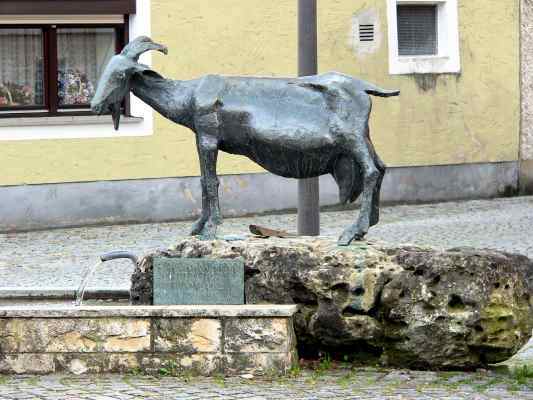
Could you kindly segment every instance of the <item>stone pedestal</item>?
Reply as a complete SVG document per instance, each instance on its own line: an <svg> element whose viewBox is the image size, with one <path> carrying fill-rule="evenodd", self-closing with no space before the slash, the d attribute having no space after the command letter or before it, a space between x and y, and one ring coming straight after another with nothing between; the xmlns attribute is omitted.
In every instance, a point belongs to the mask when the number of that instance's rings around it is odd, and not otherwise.
<svg viewBox="0 0 533 400"><path fill-rule="evenodd" d="M208 376L216 374L233 375L249 373L256 375L267 374L285 374L297 361L292 315L297 311L297 306L182 306L148 307L125 306L117 307L0 307L0 374L45 374L65 371L77 374L91 373L143 371L156 374L195 374Z"/></svg>
<svg viewBox="0 0 533 400"><path fill-rule="evenodd" d="M300 304L300 310L294 317L300 355L314 354L321 351L360 362L377 362L404 368L439 369L472 369L503 361L515 354L529 340L533 326L533 262L526 257L497 251L463 248L450 250L360 242L348 247L338 247L334 238L255 239L232 242L218 241L204 242L189 237L179 242L173 249L148 256L141 260L132 278L131 300L135 303L152 304L152 261L154 256L173 257L243 259L245 266L245 282L246 304Z"/></svg>

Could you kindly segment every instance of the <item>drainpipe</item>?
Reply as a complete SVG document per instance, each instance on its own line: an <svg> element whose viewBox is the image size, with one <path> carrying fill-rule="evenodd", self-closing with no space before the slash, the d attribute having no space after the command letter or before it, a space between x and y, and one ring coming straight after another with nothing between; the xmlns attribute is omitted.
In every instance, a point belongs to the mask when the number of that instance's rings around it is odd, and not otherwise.
<svg viewBox="0 0 533 400"><path fill-rule="evenodd" d="M298 76L316 75L317 71L317 0L298 0ZM298 180L298 234L306 236L318 236L320 232L319 184L319 177L314 178L304 179Z"/></svg>

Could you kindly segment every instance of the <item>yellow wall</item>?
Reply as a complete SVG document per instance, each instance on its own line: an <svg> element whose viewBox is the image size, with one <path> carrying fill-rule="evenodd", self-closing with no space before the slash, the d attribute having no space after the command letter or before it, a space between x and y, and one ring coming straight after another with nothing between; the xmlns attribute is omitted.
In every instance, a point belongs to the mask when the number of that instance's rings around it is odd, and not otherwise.
<svg viewBox="0 0 533 400"><path fill-rule="evenodd" d="M412 76L389 76L388 71L385 0L319 0L319 67L320 71L335 70L359 76L384 86L403 90L401 99L375 99L372 125L372 136L383 159L389 166L443 164L516 160L518 153L519 88L518 73L518 0L476 0L460 1L461 75L438 76L436 89L423 92ZM152 37L170 48L169 56L154 54L154 68L170 78L189 79L207 73L291 76L297 71L296 0L265 1L261 0L152 0ZM0 185L7 185L199 175L193 134L157 116L154 136L137 138L0 142ZM383 39L377 52L363 57L357 56L350 43L352 16L365 9L374 8L379 12ZM259 172L259 168L244 158L222 155L219 164L220 173Z"/></svg>
<svg viewBox="0 0 533 400"><path fill-rule="evenodd" d="M320 71L337 70L375 82L381 86L401 89L402 93L399 99L375 99L374 104L371 135L379 153L389 166L402 166L507 161L518 160L520 103L519 92L519 0L459 0L459 25L462 73L458 75L439 75L435 90L422 91L413 76L390 76L388 70L387 12L385 0L329 0L319 2L320 48ZM380 27L383 37L380 49L374 54L357 56L350 43L350 16L370 9L376 9L381 22Z"/></svg>

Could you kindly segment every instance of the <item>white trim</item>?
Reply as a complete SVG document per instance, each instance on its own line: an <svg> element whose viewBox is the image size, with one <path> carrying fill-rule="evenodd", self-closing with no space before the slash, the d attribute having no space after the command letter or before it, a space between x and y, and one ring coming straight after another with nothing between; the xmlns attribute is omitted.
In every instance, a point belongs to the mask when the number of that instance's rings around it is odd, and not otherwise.
<svg viewBox="0 0 533 400"><path fill-rule="evenodd" d="M410 74L441 73L460 73L461 69L460 62L458 8L457 0L387 0L388 29L389 47L389 71L391 75ZM398 49L397 20L397 4L434 4L438 6L438 54L434 56L398 56Z"/></svg>
<svg viewBox="0 0 533 400"><path fill-rule="evenodd" d="M142 118L142 120L132 123L125 124L121 126L119 131L115 131L112 124L104 125L74 123L71 125L48 125L36 127L34 126L0 127L0 141L12 141L58 139L102 138L132 137L153 135L153 112L151 108L133 95L131 95L130 107L132 116ZM149 36L151 33L151 0L136 0L137 6L137 14L130 16L129 30L131 39L141 35L145 35ZM141 58L141 62L148 65L151 65L151 57L149 53L145 53Z"/></svg>
<svg viewBox="0 0 533 400"><path fill-rule="evenodd" d="M64 116L50 116L36 118L28 117L18 117L0 118L0 127L40 126L39 127L45 126L78 125L109 125L113 123L112 119L110 115L96 116L97 115L71 116L66 115ZM138 123L142 123L142 118L128 117L123 116L121 119L121 124Z"/></svg>
<svg viewBox="0 0 533 400"><path fill-rule="evenodd" d="M0 24L14 25L23 24L66 24L64 23L73 24L119 24L124 23L124 15L0 15Z"/></svg>
<svg viewBox="0 0 533 400"><path fill-rule="evenodd" d="M129 33L131 40L139 36L151 36L151 0L136 0L136 14L130 16ZM153 109L132 94L130 96L130 111L132 116L143 118L143 128L146 136L153 135ZM139 62L151 66L152 60L151 52L146 52L141 55Z"/></svg>
<svg viewBox="0 0 533 400"><path fill-rule="evenodd" d="M74 117L70 124L66 124L61 120L54 124L49 121L56 117L43 117L48 118L43 124L38 127L27 121L17 127L0 127L0 141L24 141L29 140L58 139L109 138L139 136L146 136L146 132L143 127L145 125L143 119L123 117L119 131L115 131L109 117L108 123L82 121L77 123ZM38 122L41 118L33 118Z"/></svg>

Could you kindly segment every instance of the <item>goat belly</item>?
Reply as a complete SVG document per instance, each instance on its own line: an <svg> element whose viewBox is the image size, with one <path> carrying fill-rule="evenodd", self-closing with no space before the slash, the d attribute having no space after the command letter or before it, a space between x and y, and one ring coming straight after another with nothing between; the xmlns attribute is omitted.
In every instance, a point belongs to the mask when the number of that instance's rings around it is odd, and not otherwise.
<svg viewBox="0 0 533 400"><path fill-rule="evenodd" d="M311 152L305 153L285 148L283 149L265 145L254 146L248 157L273 174L289 178L307 178L319 176L331 172L331 159L335 157L331 153L323 152Z"/></svg>

